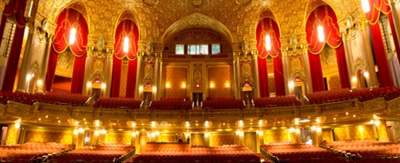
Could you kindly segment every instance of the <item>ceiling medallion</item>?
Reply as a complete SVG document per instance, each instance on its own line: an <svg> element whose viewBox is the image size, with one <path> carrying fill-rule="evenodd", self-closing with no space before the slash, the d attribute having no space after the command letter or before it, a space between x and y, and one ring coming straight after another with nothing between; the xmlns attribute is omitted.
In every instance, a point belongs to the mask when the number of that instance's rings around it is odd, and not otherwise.
<svg viewBox="0 0 400 163"><path fill-rule="evenodd" d="M236 3L240 5L246 5L250 3L251 2L253 1L251 0L236 0Z"/></svg>
<svg viewBox="0 0 400 163"><path fill-rule="evenodd" d="M154 6L158 4L159 2L159 0L142 0L143 3L149 6Z"/></svg>
<svg viewBox="0 0 400 163"><path fill-rule="evenodd" d="M197 8L201 7L204 3L204 0L191 0L191 4L192 6Z"/></svg>

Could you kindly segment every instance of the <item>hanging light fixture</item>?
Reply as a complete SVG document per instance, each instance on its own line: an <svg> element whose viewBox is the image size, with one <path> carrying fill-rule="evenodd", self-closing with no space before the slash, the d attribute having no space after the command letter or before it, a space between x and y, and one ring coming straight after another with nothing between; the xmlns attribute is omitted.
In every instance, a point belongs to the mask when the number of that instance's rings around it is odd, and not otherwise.
<svg viewBox="0 0 400 163"><path fill-rule="evenodd" d="M127 53L129 50L129 39L130 38L126 37L124 38L123 51L125 53Z"/></svg>
<svg viewBox="0 0 400 163"><path fill-rule="evenodd" d="M370 7L369 0L361 0L362 8L365 13L369 13L370 11Z"/></svg>
<svg viewBox="0 0 400 163"><path fill-rule="evenodd" d="M318 34L318 38L319 42L324 42L325 41L324 30L322 25L318 25L317 30Z"/></svg>
<svg viewBox="0 0 400 163"><path fill-rule="evenodd" d="M266 35L265 38L266 50L269 51L272 49L271 40L271 39L270 35Z"/></svg>
<svg viewBox="0 0 400 163"><path fill-rule="evenodd" d="M73 27L70 31L69 44L72 45L75 43L76 38L76 34L77 32L75 27Z"/></svg>

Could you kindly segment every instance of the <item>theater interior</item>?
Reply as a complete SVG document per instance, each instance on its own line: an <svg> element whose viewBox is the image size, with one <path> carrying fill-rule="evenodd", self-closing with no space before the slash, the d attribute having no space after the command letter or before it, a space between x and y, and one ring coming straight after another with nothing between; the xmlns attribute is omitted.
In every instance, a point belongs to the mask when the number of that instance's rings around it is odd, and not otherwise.
<svg viewBox="0 0 400 163"><path fill-rule="evenodd" d="M323 162L327 163L348 162L352 163L365 162L400 162L400 0L136 0L0 0L0 7L0 137L0 162L24 163L28 162L75 163L271 163Z"/></svg>

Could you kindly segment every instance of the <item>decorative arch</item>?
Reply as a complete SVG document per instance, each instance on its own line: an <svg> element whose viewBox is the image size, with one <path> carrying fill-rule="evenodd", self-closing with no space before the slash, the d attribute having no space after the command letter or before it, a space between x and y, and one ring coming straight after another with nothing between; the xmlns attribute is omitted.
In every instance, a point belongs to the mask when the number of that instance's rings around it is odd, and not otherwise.
<svg viewBox="0 0 400 163"><path fill-rule="evenodd" d="M201 29L210 30L219 33L224 36L224 38L230 42L231 43L233 42L233 38L231 33L226 26L225 26L220 22L214 19L200 13L194 13L192 14L187 16L177 21L170 26L164 33L161 40L164 42L179 32L187 30L196 29Z"/></svg>
<svg viewBox="0 0 400 163"><path fill-rule="evenodd" d="M118 21L117 27L115 29L115 34L114 32L115 40L114 47L112 80L111 85L111 97L119 97L120 90L121 78L122 63L125 58L128 60L128 68L126 88L126 97L133 98L135 93L137 65L138 41L140 36L138 27L134 20L134 15L129 11L124 11L121 15ZM129 42L127 51L124 50L125 39L129 40Z"/></svg>
<svg viewBox="0 0 400 163"><path fill-rule="evenodd" d="M70 49L74 56L74 65L72 78L71 89L71 93L76 93L81 94L83 89L83 83L85 72L85 66L87 53L86 48L88 41L88 36L89 32L88 25L85 18L79 11L74 8L66 8L62 10L57 19L57 27L55 31L54 39L50 53L46 78L46 91L50 91L53 81L55 75L55 71L57 64L58 54L65 52L65 50ZM71 32L74 27L76 29L75 42L73 45L68 42L71 36ZM75 8L77 6L71 5Z"/></svg>
<svg viewBox="0 0 400 163"><path fill-rule="evenodd" d="M274 68L274 79L276 91L276 96L285 96L285 87L282 58L281 55L280 30L278 25L275 20L275 18L271 10L267 9L260 13L259 20L256 30L257 47L258 53L258 66L260 94L261 97L269 97L269 90L267 64L268 56L272 57ZM270 50L267 50L266 43L267 41L269 42ZM266 41L266 36L269 36L269 40L267 40Z"/></svg>
<svg viewBox="0 0 400 163"><path fill-rule="evenodd" d="M308 17L306 24L306 28L308 48L308 54L313 90L315 92L324 90L324 84L322 72L322 68L319 54L321 53L324 48L326 44L332 48L336 49L336 58L337 58L339 74L342 88L350 88L350 82L348 73L344 47L342 43L342 40L338 24L336 15L332 8L328 5L324 4L319 6L312 11ZM318 36L322 34L324 36L324 40L320 40Z"/></svg>

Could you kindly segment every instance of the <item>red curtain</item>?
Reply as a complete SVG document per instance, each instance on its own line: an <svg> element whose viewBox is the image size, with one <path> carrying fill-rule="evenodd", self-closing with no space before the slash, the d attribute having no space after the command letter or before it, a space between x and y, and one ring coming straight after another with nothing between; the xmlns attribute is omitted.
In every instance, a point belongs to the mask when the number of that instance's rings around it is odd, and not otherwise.
<svg viewBox="0 0 400 163"><path fill-rule="evenodd" d="M4 14L2 14L2 18L0 24L1 22L0 27L0 36L3 37L4 32L7 19L7 16ZM0 46L1 44L1 43L3 39L0 39Z"/></svg>
<svg viewBox="0 0 400 163"><path fill-rule="evenodd" d="M265 58L258 57L258 69L259 77L260 97L268 97L270 96L269 91L268 75L267 66L267 59Z"/></svg>
<svg viewBox="0 0 400 163"><path fill-rule="evenodd" d="M122 59L126 57L128 60L128 71L126 93L126 97L134 98L135 89L136 81L137 57L138 45L139 32L137 27L133 20L129 19L124 19L126 20L121 21L117 27L116 31L114 48L115 52L113 66L113 75L111 91L111 97L119 97L119 90L121 74ZM126 37L129 38L129 47L128 52L124 52L123 48L124 46L124 40Z"/></svg>
<svg viewBox="0 0 400 163"><path fill-rule="evenodd" d="M379 20L379 19L381 12L385 14L389 14L391 10L390 5L388 1L389 0L369 0L370 8L370 12L366 13L366 16L370 24L376 24Z"/></svg>
<svg viewBox="0 0 400 163"><path fill-rule="evenodd" d="M320 91L324 91L324 84L319 54L323 51L325 45L327 44L331 47L336 49L336 53L338 64L339 74L342 88L350 88L350 82L347 70L347 65L345 55L345 51L342 45L342 40L339 28L337 21L336 15L331 7L327 5L323 5L318 7L309 15L306 26L307 38L308 45L310 70L312 79L312 83L314 92ZM318 26L322 26L325 40L321 43L318 36Z"/></svg>
<svg viewBox="0 0 400 163"><path fill-rule="evenodd" d="M82 94L84 79L85 74L86 56L88 55L85 55L81 57L75 57L74 62L73 75L71 85L71 93Z"/></svg>
<svg viewBox="0 0 400 163"><path fill-rule="evenodd" d="M50 53L50 57L48 67L48 71L47 75L52 75L50 76L46 76L46 90L50 92L54 74L51 69L55 69L57 64L57 57L53 56L64 52L69 47L75 58L74 68L73 72L71 88L71 93L82 93L82 88L77 88L83 86L83 81L86 53L87 53L86 48L88 37L88 28L87 23L84 17L76 10L71 8L67 8L62 11L59 16L57 20L57 27L55 31L55 35L52 48L53 46L54 53ZM75 38L75 43L70 45L69 43L70 35L71 28L75 28L77 32ZM50 65L50 61L53 62Z"/></svg>
<svg viewBox="0 0 400 163"><path fill-rule="evenodd" d="M51 47L50 51L47 70L46 76L46 80L45 83L46 91L51 91L51 87L54 79L56 68L58 56L57 52L52 48Z"/></svg>
<svg viewBox="0 0 400 163"><path fill-rule="evenodd" d="M128 63L128 73L127 80L126 93L126 97L129 98L135 98L135 88L136 84L137 70L137 59L133 60L129 60Z"/></svg>
<svg viewBox="0 0 400 163"><path fill-rule="evenodd" d="M115 37L116 43L114 44L115 56L120 59L126 57L131 60L136 59L136 55L138 50L138 40L139 36L138 32L138 28L135 23L131 20L130 19L126 19L122 21L121 21L118 26L116 30L116 34ZM126 54L123 50L124 38L128 37L130 42L129 46L129 50Z"/></svg>
<svg viewBox="0 0 400 163"><path fill-rule="evenodd" d="M341 88L351 88L350 80L348 72L345 50L343 43L336 49L336 57L338 65L339 77L340 75Z"/></svg>
<svg viewBox="0 0 400 163"><path fill-rule="evenodd" d="M114 55L113 60L113 69L112 74L111 91L111 97L119 97L120 85L121 72L122 66L122 60L120 59L118 59L116 55Z"/></svg>
<svg viewBox="0 0 400 163"><path fill-rule="evenodd" d="M3 81L2 90L5 91L13 91L13 88L18 67L18 62L20 58L21 49L23 41L23 38L25 30L25 26L28 21L28 19L24 17L25 8L26 4L26 0L13 0L15 1L10 1L5 8L3 12L2 19L1 32L1 36L3 35L4 31L4 27L7 17L13 16L15 22L17 26L15 30L15 33L13 38L10 52L7 63L6 70L4 77L4 79L8 79ZM26 79L22 79L20 80L24 80Z"/></svg>
<svg viewBox="0 0 400 163"><path fill-rule="evenodd" d="M309 61L311 77L312 81L313 92L323 91L325 90L323 77L321 63L319 54L315 55L310 52L308 52Z"/></svg>
<svg viewBox="0 0 400 163"><path fill-rule="evenodd" d="M374 47L373 47L376 63L378 67L378 76L380 84L381 87L392 86L393 86L393 83L391 75L388 64L388 62L387 58L381 33L379 23L375 23L377 24L370 24L370 29L372 40Z"/></svg>
<svg viewBox="0 0 400 163"><path fill-rule="evenodd" d="M273 58L274 70L274 77L276 93L276 96L285 96L286 94L285 89L285 85L283 69L282 59L281 55L279 55L275 58Z"/></svg>
<svg viewBox="0 0 400 163"><path fill-rule="evenodd" d="M4 91L13 91L13 88L18 67L18 63L20 56L23 39L25 28L26 27L19 27L18 25L15 31L15 32L11 49L7 64L5 73L4 78L2 89ZM26 79L22 79L20 80L24 80Z"/></svg>
<svg viewBox="0 0 400 163"><path fill-rule="evenodd" d="M308 50L313 54L320 54L320 53L323 49L325 45L325 43L332 47L332 48L336 48L340 46L342 42L342 41L339 28L337 23L337 19L335 14L331 7L330 7L326 5L322 5L314 10L310 15L307 22L306 27L308 47ZM318 32L317 28L319 25L323 26L324 31L325 41L324 42L320 42L318 38Z"/></svg>
<svg viewBox="0 0 400 163"><path fill-rule="evenodd" d="M264 18L266 19L261 20L258 25L256 31L258 55L263 58L267 57L268 55L273 57L277 57L281 53L280 48L280 37L279 28L277 24L273 19L269 18ZM267 51L266 48L266 42L265 38L268 34L270 37L271 46L271 50Z"/></svg>
<svg viewBox="0 0 400 163"><path fill-rule="evenodd" d="M397 37L397 33L394 22L393 17L391 12L389 15L388 14L391 29L393 38L394 40L395 47L397 55L399 61L400 63L400 49L399 42Z"/></svg>
<svg viewBox="0 0 400 163"><path fill-rule="evenodd" d="M281 56L280 34L278 25L273 19L269 18L263 18L259 23L256 30L257 43L258 55L259 55L258 62L259 81L260 89L260 97L269 97L268 75L267 66L267 56L271 56L273 58L274 68L274 78L276 93L277 96L281 96L285 95L285 89L282 59ZM268 35L270 36L271 50L266 50L266 36Z"/></svg>

